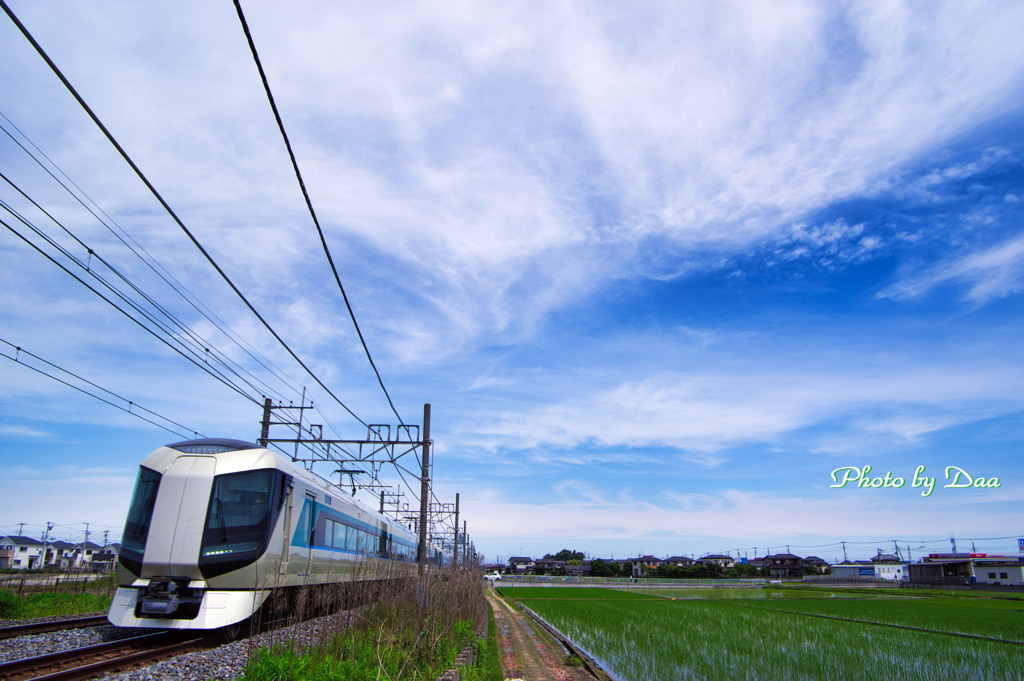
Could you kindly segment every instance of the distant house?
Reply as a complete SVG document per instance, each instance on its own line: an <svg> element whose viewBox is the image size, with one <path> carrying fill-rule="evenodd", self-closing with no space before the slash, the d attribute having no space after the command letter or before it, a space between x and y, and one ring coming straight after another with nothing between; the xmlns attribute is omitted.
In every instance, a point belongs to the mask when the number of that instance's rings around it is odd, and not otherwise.
<svg viewBox="0 0 1024 681"><path fill-rule="evenodd" d="M0 567L18 569L41 569L44 564L44 546L43 542L30 537L19 535L15 535L0 537ZM45 552L50 553L48 546Z"/></svg>
<svg viewBox="0 0 1024 681"><path fill-rule="evenodd" d="M43 541L24 536L0 536L0 568L27 569L40 569L44 567L52 567L62 570L70 570L87 568L96 569L92 564L95 556L106 550L109 554L101 569L114 569L120 544L112 544L105 548L91 542L72 543L61 540Z"/></svg>
<svg viewBox="0 0 1024 681"><path fill-rule="evenodd" d="M724 568L731 568L735 563L734 559L730 556L722 554L709 554L698 559L696 562L707 565L714 564L718 565Z"/></svg>
<svg viewBox="0 0 1024 681"><path fill-rule="evenodd" d="M534 563L533 569L539 574L562 574L564 570L565 561L561 561L547 558L542 559L537 559Z"/></svg>
<svg viewBox="0 0 1024 681"><path fill-rule="evenodd" d="M827 574L830 570L830 566L828 562L816 556L804 557L803 562L804 566L811 569L816 574Z"/></svg>
<svg viewBox="0 0 1024 681"><path fill-rule="evenodd" d="M534 569L535 563L533 559L529 557L519 556L515 556L508 559L509 570L514 574L526 574Z"/></svg>
<svg viewBox="0 0 1024 681"><path fill-rule="evenodd" d="M786 578L798 578L803 576L803 558L790 553L781 553L765 556L764 566L770 577L779 579Z"/></svg>
<svg viewBox="0 0 1024 681"><path fill-rule="evenodd" d="M572 576L576 577L585 576L589 576L591 572L591 561L587 560L583 560L580 565L575 565L570 562L566 562L563 567L566 576Z"/></svg>
<svg viewBox="0 0 1024 681"><path fill-rule="evenodd" d="M676 567L689 567L695 564L694 560L685 556L672 556L664 560L664 564Z"/></svg>
<svg viewBox="0 0 1024 681"><path fill-rule="evenodd" d="M91 555L89 566L92 570L107 571L115 569L117 564L119 553L121 546L119 543L111 543L99 548L99 551L94 551Z"/></svg>
<svg viewBox="0 0 1024 681"><path fill-rule="evenodd" d="M632 561L633 577L640 577L647 576L648 572L661 566L665 562L661 559L651 555L636 558Z"/></svg>
<svg viewBox="0 0 1024 681"><path fill-rule="evenodd" d="M875 570L875 577L878 578L899 581L909 578L909 574L904 563L900 560L898 556L890 554L884 554L880 552L870 560Z"/></svg>

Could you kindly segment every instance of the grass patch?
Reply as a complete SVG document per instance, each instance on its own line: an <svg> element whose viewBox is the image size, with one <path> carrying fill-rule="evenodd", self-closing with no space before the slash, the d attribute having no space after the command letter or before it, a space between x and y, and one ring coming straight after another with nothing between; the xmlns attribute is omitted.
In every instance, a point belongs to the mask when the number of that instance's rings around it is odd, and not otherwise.
<svg viewBox="0 0 1024 681"><path fill-rule="evenodd" d="M428 635L426 629L417 632L409 630L399 632L382 630L379 635L356 632L337 634L325 645L299 650L288 644L259 650L255 660L246 670L243 678L249 681L276 681L287 679L298 681L357 681L380 678L399 679L436 679L450 667L460 651L474 640L471 623L461 622L450 633L435 639Z"/></svg>
<svg viewBox="0 0 1024 681"><path fill-rule="evenodd" d="M0 591L0 619L24 619L105 611L110 607L111 600L108 596L86 593L42 593L19 596L9 591Z"/></svg>

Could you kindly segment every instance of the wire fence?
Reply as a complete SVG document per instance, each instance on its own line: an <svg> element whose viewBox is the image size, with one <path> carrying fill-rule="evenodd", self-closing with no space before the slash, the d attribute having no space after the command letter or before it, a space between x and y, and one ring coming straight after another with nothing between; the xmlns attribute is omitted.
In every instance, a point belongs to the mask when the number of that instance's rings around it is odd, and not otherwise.
<svg viewBox="0 0 1024 681"><path fill-rule="evenodd" d="M111 596L116 588L116 574L112 572L100 573L83 572L76 573L33 574L17 575L0 575L0 591L8 591L21 595L37 593L86 593L101 594Z"/></svg>

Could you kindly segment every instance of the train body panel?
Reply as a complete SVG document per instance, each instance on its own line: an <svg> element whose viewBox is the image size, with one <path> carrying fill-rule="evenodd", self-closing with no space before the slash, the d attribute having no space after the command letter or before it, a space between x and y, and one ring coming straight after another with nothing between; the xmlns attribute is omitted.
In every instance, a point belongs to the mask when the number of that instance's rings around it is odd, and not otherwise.
<svg viewBox="0 0 1024 681"><path fill-rule="evenodd" d="M362 506L338 489L280 454L250 443L231 440L197 440L160 447L142 462L122 541L117 590L107 619L119 626L182 629L210 629L239 622L258 610L272 590L362 580L377 580L416 574L416 537L408 528Z"/></svg>

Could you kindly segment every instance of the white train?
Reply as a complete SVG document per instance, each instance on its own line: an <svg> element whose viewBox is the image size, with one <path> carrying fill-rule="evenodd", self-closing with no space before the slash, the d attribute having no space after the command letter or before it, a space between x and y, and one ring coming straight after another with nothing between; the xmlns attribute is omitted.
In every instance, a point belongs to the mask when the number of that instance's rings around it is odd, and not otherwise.
<svg viewBox="0 0 1024 681"><path fill-rule="evenodd" d="M176 629L211 629L238 623L258 611L273 590L360 580L380 580L415 574L418 537L406 527L363 506L336 487L278 453L251 443L221 438L179 442L159 448L142 462L126 523L119 560L118 585L107 619L116 626ZM439 565L444 557L428 546L430 561Z"/></svg>

